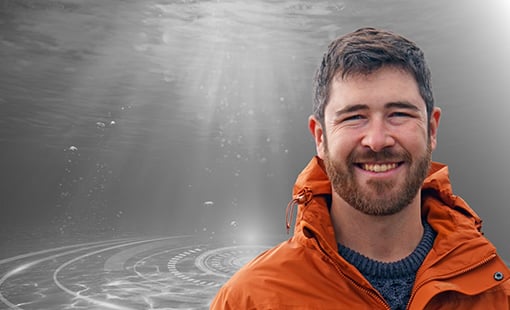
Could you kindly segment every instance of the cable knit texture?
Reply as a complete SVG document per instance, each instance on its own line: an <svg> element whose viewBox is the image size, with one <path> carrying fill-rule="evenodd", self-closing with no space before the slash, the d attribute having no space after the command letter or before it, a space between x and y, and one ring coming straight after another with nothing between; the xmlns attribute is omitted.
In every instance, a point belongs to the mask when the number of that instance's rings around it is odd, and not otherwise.
<svg viewBox="0 0 510 310"><path fill-rule="evenodd" d="M339 245L339 254L358 269L365 277L382 295L392 310L402 310L406 309L411 293L417 271L428 253L431 250L436 234L427 222L424 221L424 234L417 248L407 257L399 261L390 263L386 263L373 260L340 244Z"/></svg>

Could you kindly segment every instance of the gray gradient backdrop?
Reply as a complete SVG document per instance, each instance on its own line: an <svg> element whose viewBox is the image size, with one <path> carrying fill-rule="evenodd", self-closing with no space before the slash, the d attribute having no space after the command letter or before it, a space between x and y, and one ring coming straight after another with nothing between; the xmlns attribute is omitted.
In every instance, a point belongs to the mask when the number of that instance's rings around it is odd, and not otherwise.
<svg viewBox="0 0 510 310"><path fill-rule="evenodd" d="M0 0L0 258L22 253L25 249L43 248L53 244L127 235L234 234L284 233L284 211L295 177L315 152L306 122L311 110L311 83L313 72L328 42L338 35L368 24L397 31L416 41L425 51L432 70L436 102L443 110L438 147L433 159L449 164L455 192L465 198L484 220L484 230L506 259L510 258L509 164L510 147L509 132L510 4L507 0L473 1L334 1L262 0L254 1L88 0Z"/></svg>

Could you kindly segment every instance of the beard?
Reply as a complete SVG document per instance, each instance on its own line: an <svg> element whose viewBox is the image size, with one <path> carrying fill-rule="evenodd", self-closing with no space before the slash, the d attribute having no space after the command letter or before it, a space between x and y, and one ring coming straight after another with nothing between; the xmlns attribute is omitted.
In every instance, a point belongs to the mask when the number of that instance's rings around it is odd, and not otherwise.
<svg viewBox="0 0 510 310"><path fill-rule="evenodd" d="M431 146L429 140L425 153L413 159L410 153L406 151L398 152L388 149L376 153L371 150L360 152L353 151L349 155L345 164L331 158L325 140L325 154L324 163L334 191L345 201L355 209L365 214L375 216L383 216L396 214L408 206L415 198L418 192L421 188L424 180L428 174L431 163ZM404 181L400 179L394 180L369 180L364 184L360 184L354 173L355 163L360 162L403 162L409 165L409 169Z"/></svg>

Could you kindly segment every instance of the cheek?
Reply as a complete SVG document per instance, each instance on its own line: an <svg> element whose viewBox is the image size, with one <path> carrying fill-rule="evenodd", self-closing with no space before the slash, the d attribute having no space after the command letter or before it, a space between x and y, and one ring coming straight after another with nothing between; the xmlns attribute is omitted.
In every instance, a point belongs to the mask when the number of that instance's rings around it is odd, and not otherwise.
<svg viewBox="0 0 510 310"><path fill-rule="evenodd" d="M430 141L428 135L424 134L425 135L410 135L400 140L401 142L401 147L405 148L412 156L415 156L419 154L422 154L427 151L428 145L429 147Z"/></svg>
<svg viewBox="0 0 510 310"><path fill-rule="evenodd" d="M356 147L356 144L353 139L348 138L343 135L337 135L331 134L325 139L324 148L324 152L329 153L330 157L340 158L347 157L349 153L353 151Z"/></svg>
<svg viewBox="0 0 510 310"><path fill-rule="evenodd" d="M430 140L429 130L426 125L417 124L412 126L407 126L403 128L397 129L396 134L398 138L403 144L411 146L415 148L425 147L429 144Z"/></svg>

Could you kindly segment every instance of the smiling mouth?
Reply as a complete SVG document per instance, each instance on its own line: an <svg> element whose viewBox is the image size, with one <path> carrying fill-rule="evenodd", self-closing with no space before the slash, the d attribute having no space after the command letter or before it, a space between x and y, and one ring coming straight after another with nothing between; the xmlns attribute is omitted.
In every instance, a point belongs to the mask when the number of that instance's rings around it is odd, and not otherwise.
<svg viewBox="0 0 510 310"><path fill-rule="evenodd" d="M356 164L362 169L371 172L379 173L384 172L395 169L402 163L378 163L376 164L364 163Z"/></svg>

